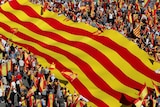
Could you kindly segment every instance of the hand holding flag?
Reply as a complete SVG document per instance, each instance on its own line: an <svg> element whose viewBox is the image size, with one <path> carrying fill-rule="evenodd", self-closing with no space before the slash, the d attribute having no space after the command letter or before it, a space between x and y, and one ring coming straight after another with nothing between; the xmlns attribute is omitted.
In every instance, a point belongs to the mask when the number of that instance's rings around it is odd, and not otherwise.
<svg viewBox="0 0 160 107"><path fill-rule="evenodd" d="M63 76L69 80L71 82L75 79L76 79L78 75L75 73L67 71L63 71L61 72Z"/></svg>
<svg viewBox="0 0 160 107"><path fill-rule="evenodd" d="M56 67L55 63L54 62L50 65L49 70L51 71L55 69Z"/></svg>

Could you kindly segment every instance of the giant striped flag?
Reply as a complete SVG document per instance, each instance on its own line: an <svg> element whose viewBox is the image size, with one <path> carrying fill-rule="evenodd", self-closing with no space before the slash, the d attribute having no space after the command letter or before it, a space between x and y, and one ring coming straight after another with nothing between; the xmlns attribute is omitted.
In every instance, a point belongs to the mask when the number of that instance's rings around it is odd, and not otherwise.
<svg viewBox="0 0 160 107"><path fill-rule="evenodd" d="M60 16L55 13L46 10L41 16L41 6L32 4L26 0L14 0L10 2L5 4L0 7L0 32L3 36L4 39L8 38L14 43L24 48L28 49L37 56L40 63L44 66L48 66L54 62L56 67L53 71L56 77L62 79L66 80L68 79L69 83L67 86L72 94L72 90L77 90L75 91L89 100L88 105L91 105L93 107L119 107L123 104L124 105L129 105L135 101L139 97L138 95L139 91L143 88L143 84L146 83L146 87L154 89L153 88L152 80L155 84L160 85L160 75L156 74L154 71L160 67L160 64L156 62L151 63L149 59L154 59L145 52L133 43L116 31L112 30L106 30L102 33L98 35L93 35L93 32L97 32L97 29L92 27L87 24L83 23L75 23L71 21L65 21L65 16ZM72 73L64 73L67 74L77 74L77 76L74 80L70 81L67 76L62 74L64 71ZM13 28L17 28L19 31L13 34L10 29Z"/></svg>

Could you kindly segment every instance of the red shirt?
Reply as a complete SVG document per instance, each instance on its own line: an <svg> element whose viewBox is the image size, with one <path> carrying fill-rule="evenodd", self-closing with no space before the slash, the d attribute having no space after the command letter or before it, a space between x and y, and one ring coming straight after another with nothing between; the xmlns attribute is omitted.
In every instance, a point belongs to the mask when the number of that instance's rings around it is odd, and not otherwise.
<svg viewBox="0 0 160 107"><path fill-rule="evenodd" d="M19 73L16 77L16 79L20 80L21 78L22 80L22 77Z"/></svg>

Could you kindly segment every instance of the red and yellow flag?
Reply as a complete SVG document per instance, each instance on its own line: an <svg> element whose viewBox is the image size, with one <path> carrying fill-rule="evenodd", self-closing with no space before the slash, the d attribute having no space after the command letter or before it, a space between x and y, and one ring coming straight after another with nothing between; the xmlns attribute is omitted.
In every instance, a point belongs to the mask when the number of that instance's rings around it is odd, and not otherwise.
<svg viewBox="0 0 160 107"><path fill-rule="evenodd" d="M54 99L54 94L53 93L49 93L48 97L48 101L47 106L49 107L53 107Z"/></svg>
<svg viewBox="0 0 160 107"><path fill-rule="evenodd" d="M75 107L84 107L86 103L85 101L81 100L79 100L76 105Z"/></svg>
<svg viewBox="0 0 160 107"><path fill-rule="evenodd" d="M128 19L129 23L133 23L132 13L129 11L128 12Z"/></svg>
<svg viewBox="0 0 160 107"><path fill-rule="evenodd" d="M156 93L156 97L158 97L160 95L160 91L157 85L153 82L153 85Z"/></svg>
<svg viewBox="0 0 160 107"><path fill-rule="evenodd" d="M151 0L144 0L144 7L147 7L150 1Z"/></svg>
<svg viewBox="0 0 160 107"><path fill-rule="evenodd" d="M79 76L75 73L66 71L63 71L61 72L63 76L69 80L71 82Z"/></svg>
<svg viewBox="0 0 160 107"><path fill-rule="evenodd" d="M138 0L136 0L135 4L137 12L138 11L140 11L140 6Z"/></svg>
<svg viewBox="0 0 160 107"><path fill-rule="evenodd" d="M34 107L34 100L35 102L34 96L30 96L29 99L29 105L30 107Z"/></svg>
<svg viewBox="0 0 160 107"><path fill-rule="evenodd" d="M146 84L145 84L144 88L141 90L139 94L139 98L136 100L135 100L134 104L135 102L136 107L141 107L142 103L143 103L145 98L146 98L148 94L148 90Z"/></svg>
<svg viewBox="0 0 160 107"><path fill-rule="evenodd" d="M46 87L47 81L45 79L44 74L41 78L40 76L40 84L39 91L42 92L46 89Z"/></svg>
<svg viewBox="0 0 160 107"><path fill-rule="evenodd" d="M140 35L141 25L140 24L136 26L137 27L133 29L133 32L136 37L140 37Z"/></svg>
<svg viewBox="0 0 160 107"><path fill-rule="evenodd" d="M33 94L34 96L34 92L38 89L34 86L32 86L29 90L26 96L28 98L32 96Z"/></svg>
<svg viewBox="0 0 160 107"><path fill-rule="evenodd" d="M41 99L35 99L34 106L38 107L42 107L42 104Z"/></svg>
<svg viewBox="0 0 160 107"><path fill-rule="evenodd" d="M49 67L49 70L52 71L56 68L56 66L54 62L52 62Z"/></svg>
<svg viewBox="0 0 160 107"><path fill-rule="evenodd" d="M3 45L2 46L2 42L0 42L0 47L1 51L5 51L5 49Z"/></svg>
<svg viewBox="0 0 160 107"><path fill-rule="evenodd" d="M138 93L143 87L144 81L148 88L153 88L152 80L156 84L160 84L160 75L157 75L154 71L160 67L160 64L157 62L151 63L149 58L153 59L148 54L141 50L133 43L127 39L122 35L118 32L114 30L105 30L98 36L92 33L97 31L97 29L84 23L75 23L70 20L68 21L63 21L66 17L62 15L60 16L56 13L46 10L41 16L41 6L32 4L26 0L15 0L0 6L0 31L4 39L10 38L12 34L12 42L17 45L28 49L31 53L35 54L42 65L49 66L53 61L56 65L56 69L54 71L55 77L64 80L68 80L69 84L66 86L71 90L76 89L78 93L82 95L89 100L89 105L96 107L119 107L123 104L125 105L129 105L139 97ZM78 75L78 77L72 81L64 75L62 71L66 71L72 74L73 73ZM18 32L14 34L11 33L10 28L18 28Z"/></svg>

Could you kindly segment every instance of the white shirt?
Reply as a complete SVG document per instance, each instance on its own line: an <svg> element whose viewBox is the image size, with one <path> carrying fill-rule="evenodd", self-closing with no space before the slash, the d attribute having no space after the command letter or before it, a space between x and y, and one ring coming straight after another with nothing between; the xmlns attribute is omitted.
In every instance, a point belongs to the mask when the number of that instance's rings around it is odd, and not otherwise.
<svg viewBox="0 0 160 107"><path fill-rule="evenodd" d="M113 14L111 13L109 13L109 19L113 19Z"/></svg>
<svg viewBox="0 0 160 107"><path fill-rule="evenodd" d="M24 66L24 62L21 58L19 61L19 65L22 66Z"/></svg>
<svg viewBox="0 0 160 107"><path fill-rule="evenodd" d="M11 87L14 88L16 88L16 84L13 80L11 83Z"/></svg>
<svg viewBox="0 0 160 107"><path fill-rule="evenodd" d="M143 13L141 19L146 19L147 21L147 16L144 14Z"/></svg>
<svg viewBox="0 0 160 107"><path fill-rule="evenodd" d="M32 67L35 67L36 66L36 62L35 59L32 63Z"/></svg>
<svg viewBox="0 0 160 107"><path fill-rule="evenodd" d="M18 51L18 47L15 48L15 53L19 52Z"/></svg>
<svg viewBox="0 0 160 107"><path fill-rule="evenodd" d="M8 46L10 45L6 46L5 47L5 51L8 52L9 52L10 47Z"/></svg>
<svg viewBox="0 0 160 107"><path fill-rule="evenodd" d="M17 61L13 58L11 59L13 64L17 63L15 62Z"/></svg>
<svg viewBox="0 0 160 107"><path fill-rule="evenodd" d="M3 92L1 88L0 89L0 97L2 97L3 93L2 95Z"/></svg>
<svg viewBox="0 0 160 107"><path fill-rule="evenodd" d="M54 82L55 77L53 74L51 77L52 82L53 80Z"/></svg>

